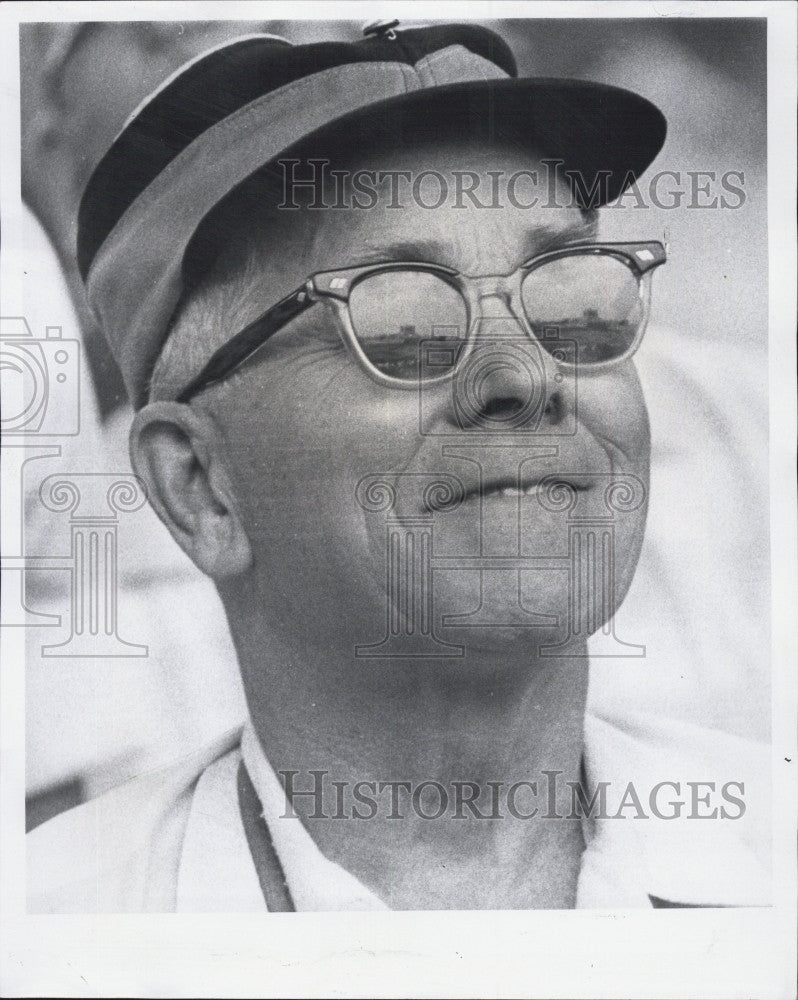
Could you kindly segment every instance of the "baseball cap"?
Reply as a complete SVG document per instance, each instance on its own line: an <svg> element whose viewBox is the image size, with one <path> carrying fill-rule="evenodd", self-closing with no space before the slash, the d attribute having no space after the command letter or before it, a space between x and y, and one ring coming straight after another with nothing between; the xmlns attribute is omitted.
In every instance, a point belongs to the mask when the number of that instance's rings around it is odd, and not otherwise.
<svg viewBox="0 0 798 1000"><path fill-rule="evenodd" d="M194 59L171 76L132 115L94 171L85 190L78 213L77 258L91 306L115 356L134 406L146 403L150 378L184 288L184 261L191 241L209 214L257 172L302 142L305 149L324 136L352 136L352 148L377 126L396 143L412 146L444 125L488 144L499 141L542 151L582 177L585 191L600 174L605 180L590 208L615 199L649 165L665 141L666 125L662 113L644 97L625 90L588 81L517 77L512 51L497 34L477 24L449 24L372 33L356 42L320 42L295 46L270 34L239 37ZM177 396L181 386L178 378L171 383ZM186 369L185 385L196 373Z"/></svg>

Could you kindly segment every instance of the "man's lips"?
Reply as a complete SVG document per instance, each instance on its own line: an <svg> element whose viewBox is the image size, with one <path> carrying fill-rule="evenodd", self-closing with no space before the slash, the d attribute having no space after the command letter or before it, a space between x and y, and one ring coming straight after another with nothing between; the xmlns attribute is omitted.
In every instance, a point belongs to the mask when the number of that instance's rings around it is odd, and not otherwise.
<svg viewBox="0 0 798 1000"><path fill-rule="evenodd" d="M546 476L532 477L501 477L487 480L481 484L466 490L464 500L482 497L484 498L497 497L514 499L520 496L536 496L544 482L547 489L562 485L577 492L583 492L590 489L595 484L589 480L574 476L547 474Z"/></svg>
<svg viewBox="0 0 798 1000"><path fill-rule="evenodd" d="M481 498L485 500L511 500L515 502L524 497L537 497L541 490L554 491L563 487L578 494L587 492L596 486L595 478L586 475L547 473L545 475L527 476L506 476L492 477L480 482L465 484L461 499L462 503L472 502ZM444 503L441 508L436 505L433 495L425 506L426 511L434 512L449 505Z"/></svg>

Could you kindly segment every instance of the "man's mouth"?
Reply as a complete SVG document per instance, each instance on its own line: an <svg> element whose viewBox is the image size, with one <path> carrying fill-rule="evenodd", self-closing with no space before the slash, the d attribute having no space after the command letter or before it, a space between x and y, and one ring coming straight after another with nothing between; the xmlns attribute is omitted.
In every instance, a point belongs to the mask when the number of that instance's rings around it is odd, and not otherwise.
<svg viewBox="0 0 798 1000"><path fill-rule="evenodd" d="M513 478L501 478L488 481L472 489L466 491L464 499L466 501L481 497L487 499L496 497L504 499L515 500L521 497L534 497L538 495L543 480L539 478L520 480ZM550 490L559 487L564 487L575 492L583 492L591 488L589 483L572 478L555 478L550 475L545 478L546 489Z"/></svg>
<svg viewBox="0 0 798 1000"><path fill-rule="evenodd" d="M526 498L538 498L543 489L549 496L564 493L584 494L595 485L589 478L574 475L559 477L548 473L545 477L524 478L510 477L500 477L467 485L461 495L459 503L468 504L481 500L485 502L503 501L517 503ZM433 513L451 508L451 496L442 494L440 504L437 503L437 495L433 493L425 500L425 511Z"/></svg>

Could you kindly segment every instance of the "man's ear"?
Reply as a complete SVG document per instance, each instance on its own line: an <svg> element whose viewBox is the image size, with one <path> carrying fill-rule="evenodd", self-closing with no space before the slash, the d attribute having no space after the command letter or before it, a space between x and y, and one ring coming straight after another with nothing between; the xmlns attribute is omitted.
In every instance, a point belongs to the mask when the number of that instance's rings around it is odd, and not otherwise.
<svg viewBox="0 0 798 1000"><path fill-rule="evenodd" d="M244 572L252 563L252 551L235 506L232 488L221 458L223 451L220 433L210 416L187 405L170 402L157 402L146 406L135 416L130 435L130 455L134 470L147 484L150 502L177 542L199 568L211 578L218 580Z"/></svg>

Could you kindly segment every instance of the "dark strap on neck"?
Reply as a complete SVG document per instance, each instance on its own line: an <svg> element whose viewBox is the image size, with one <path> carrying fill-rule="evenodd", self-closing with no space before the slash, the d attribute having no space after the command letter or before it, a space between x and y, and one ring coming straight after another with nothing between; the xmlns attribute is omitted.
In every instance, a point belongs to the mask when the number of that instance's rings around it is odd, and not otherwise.
<svg viewBox="0 0 798 1000"><path fill-rule="evenodd" d="M294 912L296 908L292 899L288 885L268 827L262 816L262 806L243 762L239 765L237 781L239 806L245 833L252 858L267 908L271 912Z"/></svg>

